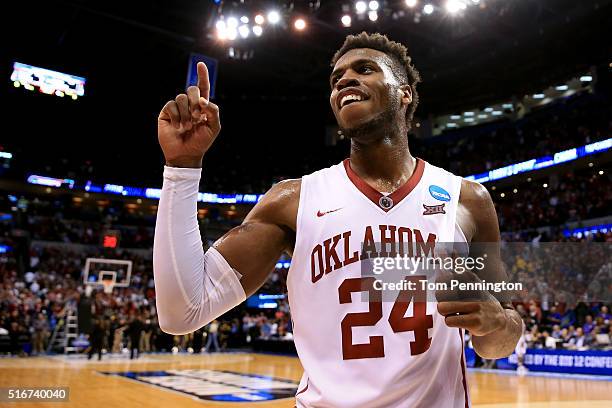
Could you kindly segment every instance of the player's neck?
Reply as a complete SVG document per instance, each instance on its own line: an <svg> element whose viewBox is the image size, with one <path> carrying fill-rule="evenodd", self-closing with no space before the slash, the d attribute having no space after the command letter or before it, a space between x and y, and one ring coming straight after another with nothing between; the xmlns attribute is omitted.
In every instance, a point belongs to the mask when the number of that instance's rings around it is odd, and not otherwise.
<svg viewBox="0 0 612 408"><path fill-rule="evenodd" d="M416 166L416 160L411 154L408 145L407 136L396 136L398 137L382 138L367 143L363 143L355 139L351 140L350 163L353 170L358 176L378 191L383 191L390 192L394 191L406 182L412 174Z"/></svg>

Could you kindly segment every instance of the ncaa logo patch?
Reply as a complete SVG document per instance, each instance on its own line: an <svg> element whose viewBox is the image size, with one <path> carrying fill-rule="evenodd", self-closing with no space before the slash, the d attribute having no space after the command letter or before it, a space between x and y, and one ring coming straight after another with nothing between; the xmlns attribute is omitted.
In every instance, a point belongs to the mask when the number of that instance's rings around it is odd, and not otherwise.
<svg viewBox="0 0 612 408"><path fill-rule="evenodd" d="M248 403L275 400L294 397L297 390L298 384L293 381L266 376L247 374L229 371L199 369L179 369L177 370L142 371L112 372L101 372L106 375L120 376L165 389L209 401L241 402Z"/></svg>
<svg viewBox="0 0 612 408"><path fill-rule="evenodd" d="M441 201L450 202L451 198L450 194L443 188L439 186L435 185L430 185L429 188L430 195L435 199Z"/></svg>

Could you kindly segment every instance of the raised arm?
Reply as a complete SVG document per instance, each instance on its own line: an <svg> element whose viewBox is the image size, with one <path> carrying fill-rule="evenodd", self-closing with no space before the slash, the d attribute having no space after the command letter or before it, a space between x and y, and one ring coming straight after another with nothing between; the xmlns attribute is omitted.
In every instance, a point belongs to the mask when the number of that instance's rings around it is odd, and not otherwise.
<svg viewBox="0 0 612 408"><path fill-rule="evenodd" d="M197 218L197 198L203 157L220 131L219 108L208 100L208 74L204 63L198 66L198 87L188 87L187 94L181 94L164 106L158 118L158 138L166 159L163 185L158 209L153 256L153 261L158 317L161 329L171 334L183 334L196 330L242 302L263 284L283 251L292 250L301 180L291 180L275 185L251 211L242 225L230 231L205 252L202 244Z"/></svg>

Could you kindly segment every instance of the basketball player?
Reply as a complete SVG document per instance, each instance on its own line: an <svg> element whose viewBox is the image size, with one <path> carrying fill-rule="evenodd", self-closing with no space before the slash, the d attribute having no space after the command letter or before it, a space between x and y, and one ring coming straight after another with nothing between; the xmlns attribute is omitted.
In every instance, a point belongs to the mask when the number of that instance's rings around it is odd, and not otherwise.
<svg viewBox="0 0 612 408"><path fill-rule="evenodd" d="M463 330L471 331L474 348L483 358L499 358L511 354L521 333L521 320L511 305L493 301L410 302L408 297L396 302L382 302L370 279L361 276L360 261L376 254L372 242L416 242L425 245L441 242L498 242L500 238L495 208L485 187L465 180L412 156L406 139L418 101L416 88L419 78L405 47L381 35L364 33L348 38L332 60L330 103L341 131L351 140L350 157L341 163L306 176L274 185L246 217L242 225L231 230L204 253L196 217L198 189L203 157L220 131L219 108L209 100L209 80L205 64L198 64L198 84L164 105L158 119L158 136L166 161L154 242L154 270L159 321L163 330L177 335L195 330L237 305L261 288L283 251L293 254L287 285L296 346L304 371L296 396L297 407L469 407L463 356ZM368 292L369 302L360 300Z"/></svg>

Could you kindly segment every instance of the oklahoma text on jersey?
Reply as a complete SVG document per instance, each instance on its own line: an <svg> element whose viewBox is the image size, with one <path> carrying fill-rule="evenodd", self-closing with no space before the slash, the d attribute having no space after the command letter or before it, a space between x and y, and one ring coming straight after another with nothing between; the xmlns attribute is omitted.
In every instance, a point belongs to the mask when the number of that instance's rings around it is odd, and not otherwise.
<svg viewBox="0 0 612 408"><path fill-rule="evenodd" d="M426 242L420 230L406 227L399 227L392 225L380 225L375 229L378 234L375 240L372 226L367 225L360 241L361 247L359 251L350 252L350 247L352 232L348 231L333 236L316 245L311 251L311 275L313 284L330 272L364 259L379 257L389 257L404 256L420 258L424 256L435 256L434 251L436 235L429 232Z"/></svg>

